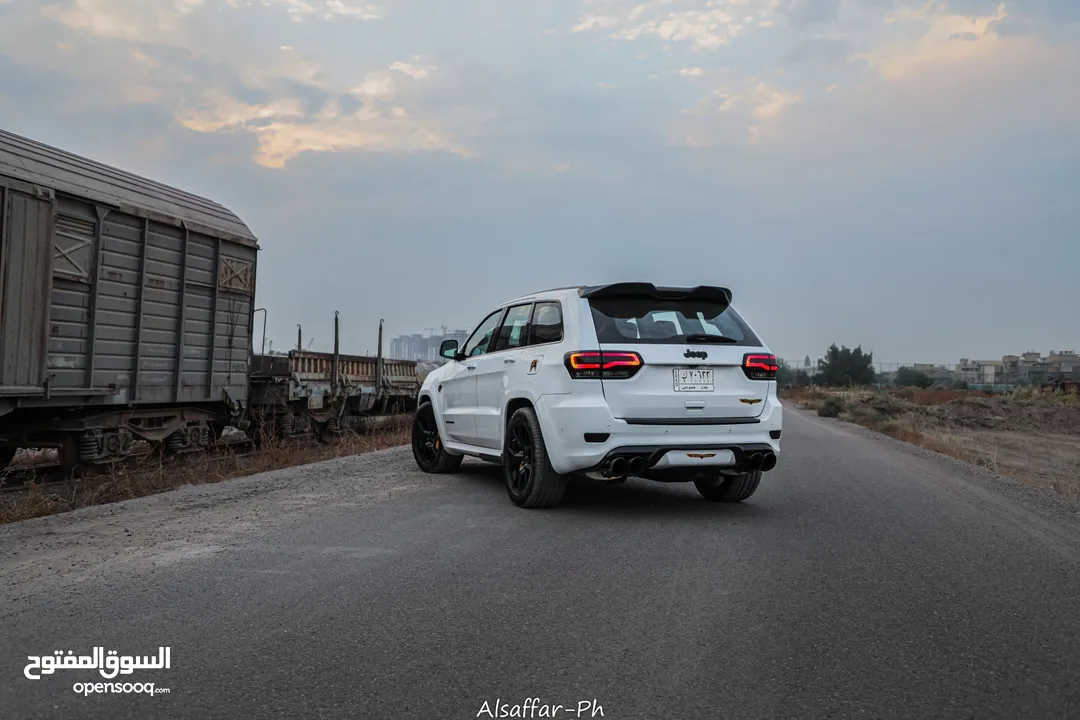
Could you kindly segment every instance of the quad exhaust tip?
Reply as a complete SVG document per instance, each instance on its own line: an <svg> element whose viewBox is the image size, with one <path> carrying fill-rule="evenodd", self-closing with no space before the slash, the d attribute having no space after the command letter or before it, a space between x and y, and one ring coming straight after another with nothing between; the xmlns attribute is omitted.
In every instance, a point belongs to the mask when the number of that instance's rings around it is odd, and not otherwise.
<svg viewBox="0 0 1080 720"><path fill-rule="evenodd" d="M644 459L638 456L633 456L629 458L625 457L617 457L609 461L602 467L601 472L605 477L614 478L623 478L637 475L644 470L645 463Z"/></svg>
<svg viewBox="0 0 1080 720"><path fill-rule="evenodd" d="M747 465L751 471L760 471L767 472L775 468L777 461L776 454L770 451L762 453L754 453L748 456L747 461Z"/></svg>
<svg viewBox="0 0 1080 720"><path fill-rule="evenodd" d="M620 477L625 476L628 468L628 463L626 459L622 457L616 457L611 464L611 473L615 476Z"/></svg>

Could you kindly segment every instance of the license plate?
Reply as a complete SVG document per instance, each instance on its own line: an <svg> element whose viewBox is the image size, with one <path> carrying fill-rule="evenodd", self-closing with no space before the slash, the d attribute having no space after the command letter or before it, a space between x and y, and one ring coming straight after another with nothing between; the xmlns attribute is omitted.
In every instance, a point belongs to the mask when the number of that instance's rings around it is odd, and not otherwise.
<svg viewBox="0 0 1080 720"><path fill-rule="evenodd" d="M690 369L676 368L674 371L674 390L677 392L694 392L698 393L714 391L713 370L709 369Z"/></svg>

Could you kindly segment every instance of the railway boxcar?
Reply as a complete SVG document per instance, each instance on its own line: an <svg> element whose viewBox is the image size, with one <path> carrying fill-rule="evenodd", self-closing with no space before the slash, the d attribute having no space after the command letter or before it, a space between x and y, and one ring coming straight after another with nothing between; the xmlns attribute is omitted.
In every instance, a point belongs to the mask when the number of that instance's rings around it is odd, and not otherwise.
<svg viewBox="0 0 1080 720"><path fill-rule="evenodd" d="M258 242L247 226L234 213L210 201L0 130L0 463L7 464L17 447L57 447L64 465L105 463L124 456L137 440L163 444L170 452L194 449L214 441L247 402Z"/></svg>

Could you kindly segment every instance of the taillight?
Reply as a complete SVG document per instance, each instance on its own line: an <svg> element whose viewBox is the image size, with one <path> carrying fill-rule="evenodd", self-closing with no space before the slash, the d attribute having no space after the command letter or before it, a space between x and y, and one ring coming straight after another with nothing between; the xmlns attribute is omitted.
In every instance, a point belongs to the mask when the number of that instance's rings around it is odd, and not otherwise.
<svg viewBox="0 0 1080 720"><path fill-rule="evenodd" d="M575 379L626 379L636 374L643 364L643 360L637 352L611 351L581 351L568 353L565 357L565 365L571 377Z"/></svg>
<svg viewBox="0 0 1080 720"><path fill-rule="evenodd" d="M778 370L778 362L776 356L772 354L746 354L743 359L742 368L747 377L754 380L775 380Z"/></svg>

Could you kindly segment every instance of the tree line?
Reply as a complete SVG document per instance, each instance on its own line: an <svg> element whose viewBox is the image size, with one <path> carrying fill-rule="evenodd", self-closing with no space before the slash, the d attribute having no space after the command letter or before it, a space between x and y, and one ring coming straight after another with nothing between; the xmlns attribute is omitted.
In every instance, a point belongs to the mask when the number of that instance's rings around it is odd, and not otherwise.
<svg viewBox="0 0 1080 720"><path fill-rule="evenodd" d="M816 368L804 368L792 367L784 361L780 360L777 378L780 387L806 387L812 385L831 387L865 386L869 385L882 384L882 379L874 369L872 352L863 352L861 345L852 349L845 346L838 346L834 343L830 345L824 356L818 363ZM890 380L892 385L928 388L934 384L934 379L925 373L910 367L901 367Z"/></svg>

